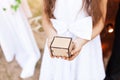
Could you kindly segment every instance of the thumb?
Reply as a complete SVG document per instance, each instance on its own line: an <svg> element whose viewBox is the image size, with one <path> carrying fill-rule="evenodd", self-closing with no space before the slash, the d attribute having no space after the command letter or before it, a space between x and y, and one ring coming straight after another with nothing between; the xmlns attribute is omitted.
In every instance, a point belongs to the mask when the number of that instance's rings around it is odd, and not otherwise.
<svg viewBox="0 0 120 80"><path fill-rule="evenodd" d="M71 52L71 54L74 54L79 51L79 49L75 47Z"/></svg>

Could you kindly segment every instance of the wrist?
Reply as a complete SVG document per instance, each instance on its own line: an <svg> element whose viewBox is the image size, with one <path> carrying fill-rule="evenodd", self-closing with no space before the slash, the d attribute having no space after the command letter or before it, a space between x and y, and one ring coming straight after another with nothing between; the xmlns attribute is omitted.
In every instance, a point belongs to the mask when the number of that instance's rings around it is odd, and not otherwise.
<svg viewBox="0 0 120 80"><path fill-rule="evenodd" d="M52 38L57 35L57 32L54 30L49 30L47 36L48 38Z"/></svg>
<svg viewBox="0 0 120 80"><path fill-rule="evenodd" d="M76 40L79 41L79 42L81 45L82 46L86 44L89 40L84 39L77 37Z"/></svg>

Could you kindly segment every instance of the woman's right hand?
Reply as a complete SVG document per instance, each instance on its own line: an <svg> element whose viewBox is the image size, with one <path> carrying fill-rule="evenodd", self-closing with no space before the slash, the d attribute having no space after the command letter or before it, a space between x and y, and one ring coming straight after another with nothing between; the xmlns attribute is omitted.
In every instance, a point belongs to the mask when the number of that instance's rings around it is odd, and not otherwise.
<svg viewBox="0 0 120 80"><path fill-rule="evenodd" d="M51 43L55 35L56 36L57 36L57 32L56 31L52 31L48 36L47 44L48 46L49 52L51 57L53 58L55 57L51 54L50 47Z"/></svg>

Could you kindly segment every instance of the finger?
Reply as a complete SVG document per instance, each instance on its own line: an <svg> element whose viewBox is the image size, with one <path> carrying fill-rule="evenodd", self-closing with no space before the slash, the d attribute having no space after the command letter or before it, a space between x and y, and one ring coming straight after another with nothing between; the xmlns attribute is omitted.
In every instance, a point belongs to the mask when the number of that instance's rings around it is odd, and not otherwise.
<svg viewBox="0 0 120 80"><path fill-rule="evenodd" d="M63 56L60 57L63 59L65 59L65 57Z"/></svg>
<svg viewBox="0 0 120 80"><path fill-rule="evenodd" d="M62 58L59 56L54 56L57 58Z"/></svg>
<svg viewBox="0 0 120 80"><path fill-rule="evenodd" d="M48 46L49 53L51 58L52 58L56 57L52 54L50 47L50 44L49 43L47 44Z"/></svg>
<svg viewBox="0 0 120 80"><path fill-rule="evenodd" d="M53 58L56 56L53 56L50 52L50 57Z"/></svg>
<svg viewBox="0 0 120 80"><path fill-rule="evenodd" d="M65 60L69 60L69 58L67 57L60 57Z"/></svg>
<svg viewBox="0 0 120 80"><path fill-rule="evenodd" d="M49 54L51 55L49 56L53 58L54 57L51 52L50 48L48 46Z"/></svg>
<svg viewBox="0 0 120 80"><path fill-rule="evenodd" d="M72 50L71 53L73 56L76 52L77 53L81 51L77 48L76 48Z"/></svg>
<svg viewBox="0 0 120 80"><path fill-rule="evenodd" d="M74 59L78 56L79 52L77 52L69 58L69 62L70 61Z"/></svg>

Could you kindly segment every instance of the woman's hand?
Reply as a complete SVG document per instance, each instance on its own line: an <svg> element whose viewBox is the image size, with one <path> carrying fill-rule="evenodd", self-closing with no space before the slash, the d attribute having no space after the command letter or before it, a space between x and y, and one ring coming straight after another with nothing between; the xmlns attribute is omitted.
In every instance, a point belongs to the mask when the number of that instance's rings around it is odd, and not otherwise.
<svg viewBox="0 0 120 80"><path fill-rule="evenodd" d="M72 54L70 58L63 58L70 61L76 58L79 54L83 46L88 40L83 39L79 38L75 38L77 39L73 40L73 45L74 45L72 50L71 53Z"/></svg>
<svg viewBox="0 0 120 80"><path fill-rule="evenodd" d="M48 38L47 43L50 54L50 55L53 59L55 57L51 54L50 47L51 43L55 35L56 36L57 35L56 31L51 31L51 32L48 36Z"/></svg>

